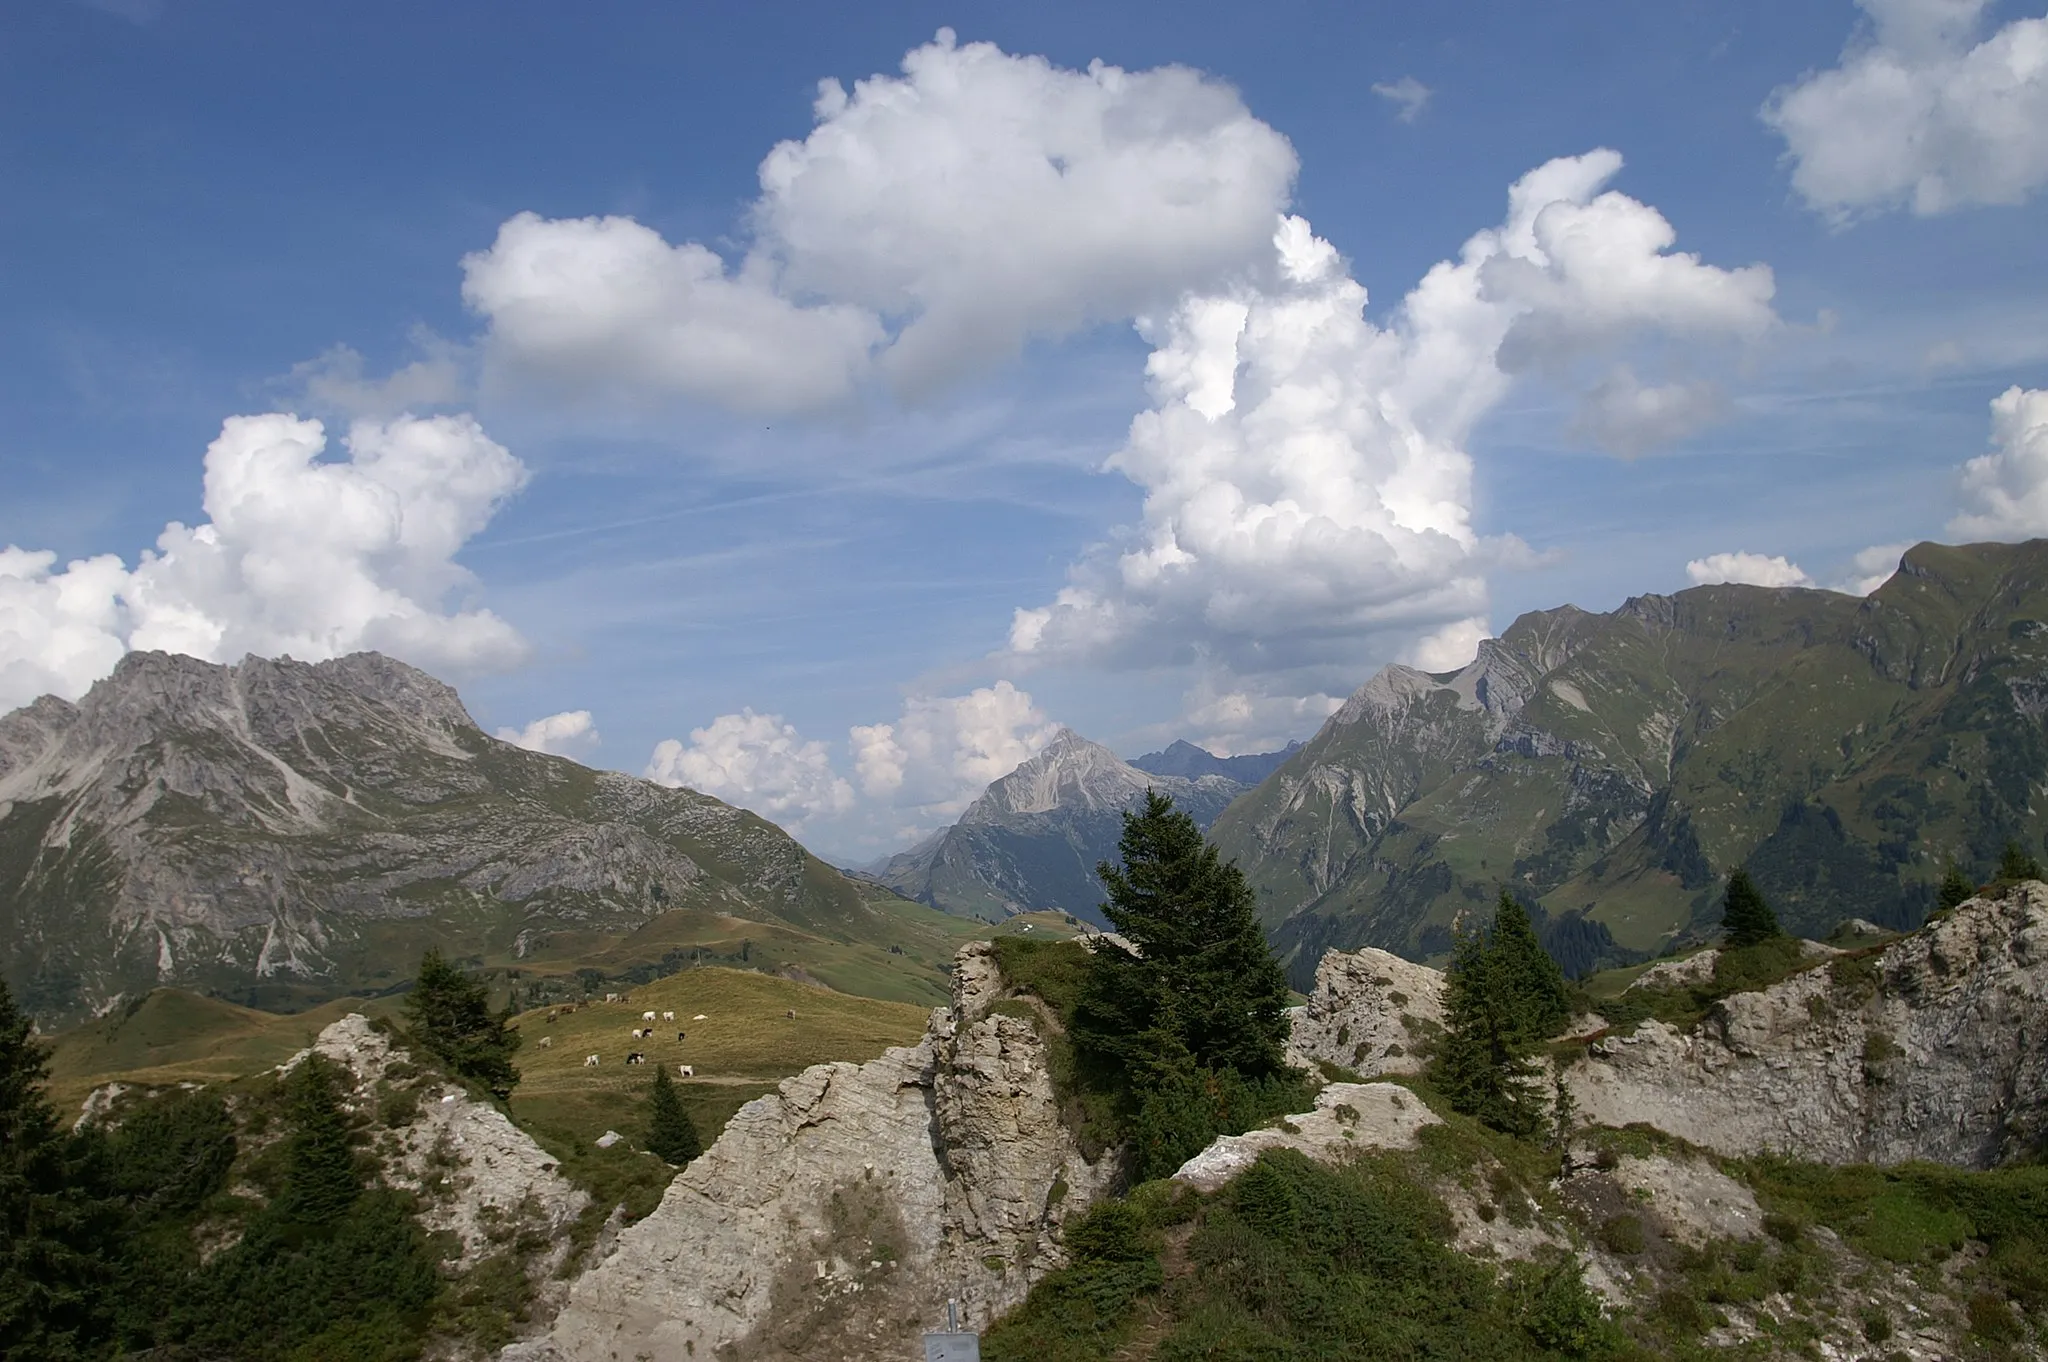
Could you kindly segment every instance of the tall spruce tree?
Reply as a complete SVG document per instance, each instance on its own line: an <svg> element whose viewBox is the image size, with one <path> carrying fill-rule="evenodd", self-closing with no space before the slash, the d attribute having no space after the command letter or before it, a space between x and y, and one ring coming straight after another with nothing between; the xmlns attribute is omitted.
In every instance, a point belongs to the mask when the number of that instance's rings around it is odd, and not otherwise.
<svg viewBox="0 0 2048 1362"><path fill-rule="evenodd" d="M520 1033L506 1025L510 1016L490 1010L486 985L452 966L437 948L430 948L424 955L414 987L405 999L404 1008L413 1038L459 1076L478 1083L502 1101L508 1099L520 1077L511 1060L521 1041Z"/></svg>
<svg viewBox="0 0 2048 1362"><path fill-rule="evenodd" d="M114 1329L111 1288L123 1225L113 1198L107 1194L102 1142L95 1127L76 1134L63 1130L43 1091L48 1055L33 1037L30 1018L17 1007L4 983L0 983L0 1354L13 1362L41 1362L101 1355Z"/></svg>
<svg viewBox="0 0 2048 1362"><path fill-rule="evenodd" d="M1456 1109L1506 1133L1529 1139L1544 1129L1547 1113L1543 1069L1537 1057L1540 1046L1569 1020L1569 1001L1561 971L1537 943L1526 912L1510 894L1502 893L1490 930L1459 936L1447 974L1444 1035L1438 1040L1431 1067L1431 1080Z"/></svg>
<svg viewBox="0 0 2048 1362"><path fill-rule="evenodd" d="M333 1065L316 1052L309 1054L290 1075L288 1104L292 1131L287 1141L284 1180L272 1208L281 1222L295 1227L328 1229L340 1222L361 1194L364 1187L349 1144L347 1124L335 1092L336 1076Z"/></svg>
<svg viewBox="0 0 2048 1362"><path fill-rule="evenodd" d="M665 1067L657 1066L649 1092L649 1121L645 1147L671 1165L685 1166L702 1152L700 1136L683 1106L675 1085L670 1079Z"/></svg>
<svg viewBox="0 0 2048 1362"><path fill-rule="evenodd" d="M1737 869L1730 877L1724 901L1724 923L1725 945L1734 949L1749 947L1783 935L1776 915L1744 869Z"/></svg>
<svg viewBox="0 0 2048 1362"><path fill-rule="evenodd" d="M1140 1177L1167 1174L1219 1133L1237 1132L1301 1099L1298 1075L1285 1064L1287 984L1257 921L1254 895L1234 863L1223 862L1189 815L1175 810L1170 798L1150 790L1141 809L1125 813L1119 864L1097 867L1108 894L1102 910L1133 950L1104 946L1092 952L1072 1034L1095 1083L1115 1094L1125 1126L1137 1147Z"/></svg>
<svg viewBox="0 0 2048 1362"><path fill-rule="evenodd" d="M1937 909L1945 911L1953 909L1974 896L1978 890L1969 876L1951 860L1947 867L1937 893Z"/></svg>

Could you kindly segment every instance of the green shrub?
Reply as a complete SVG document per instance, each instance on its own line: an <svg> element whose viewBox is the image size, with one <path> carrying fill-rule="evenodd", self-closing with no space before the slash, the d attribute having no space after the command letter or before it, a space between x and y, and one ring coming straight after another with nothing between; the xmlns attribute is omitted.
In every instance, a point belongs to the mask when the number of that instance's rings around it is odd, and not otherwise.
<svg viewBox="0 0 2048 1362"><path fill-rule="evenodd" d="M1596 1241L1609 1252L1624 1255L1639 1255L1645 1250L1645 1237L1641 1220L1637 1215L1623 1213L1603 1220L1595 1232Z"/></svg>

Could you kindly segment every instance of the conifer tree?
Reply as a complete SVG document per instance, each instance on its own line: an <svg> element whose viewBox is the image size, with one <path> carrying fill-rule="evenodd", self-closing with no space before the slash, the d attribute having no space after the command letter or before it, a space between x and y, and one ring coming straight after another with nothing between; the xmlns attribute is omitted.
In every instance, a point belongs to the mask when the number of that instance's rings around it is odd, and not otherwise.
<svg viewBox="0 0 2048 1362"><path fill-rule="evenodd" d="M1510 892L1502 891L1487 944L1491 969L1517 1009L1521 1035L1532 1043L1546 1040L1564 1027L1571 1015L1570 996L1562 971L1539 942L1525 908Z"/></svg>
<svg viewBox="0 0 2048 1362"><path fill-rule="evenodd" d="M1737 869L1730 877L1724 903L1724 923L1725 943L1730 948L1739 949L1755 945L1783 935L1777 917L1745 870Z"/></svg>
<svg viewBox="0 0 2048 1362"><path fill-rule="evenodd" d="M283 1223L300 1228L328 1229L340 1222L362 1193L362 1185L348 1141L347 1125L335 1093L336 1076L332 1064L316 1052L308 1055L289 1076L289 1107L292 1132L287 1141L284 1181L272 1208Z"/></svg>
<svg viewBox="0 0 2048 1362"><path fill-rule="evenodd" d="M685 1166L702 1152L700 1137L664 1067L657 1066L649 1093L649 1121L646 1148L671 1165Z"/></svg>
<svg viewBox="0 0 2048 1362"><path fill-rule="evenodd" d="M520 1076L510 1059L522 1040L518 1032L507 1025L510 1015L491 1012L486 985L452 966L437 948L429 948L422 960L417 979L404 1004L413 1038L459 1076L477 1082L502 1101L508 1099Z"/></svg>
<svg viewBox="0 0 2048 1362"><path fill-rule="evenodd" d="M1504 1132L1528 1139L1543 1130L1546 1116L1542 1067L1535 1057L1540 1046L1567 1019L1569 1011L1560 970L1545 955L1529 956L1528 947L1535 941L1525 912L1512 896L1503 893L1491 931L1460 936L1447 972L1444 1036L1438 1041L1431 1069L1432 1080L1458 1110Z"/></svg>
<svg viewBox="0 0 2048 1362"><path fill-rule="evenodd" d="M2003 881L2040 880L2044 878L2043 870L2037 860L2027 853L2018 841L2008 841L2001 858L1997 878Z"/></svg>
<svg viewBox="0 0 2048 1362"><path fill-rule="evenodd" d="M112 1198L103 1192L104 1174L96 1128L74 1135L63 1130L44 1093L47 1053L33 1038L30 1018L18 1009L4 983L0 983L0 1354L13 1362L37 1362L98 1354L113 1327L109 1289L121 1226Z"/></svg>
<svg viewBox="0 0 2048 1362"><path fill-rule="evenodd" d="M1235 864L1223 862L1189 815L1175 810L1171 798L1149 790L1142 810L1124 814L1120 867L1102 863L1097 871L1108 892L1104 915L1137 952L1101 949L1091 956L1090 1001L1096 1021L1095 1038L1130 1061L1156 1055L1159 1037L1169 1037L1197 1068L1228 1069L1248 1079L1275 1074L1283 1070L1289 993L1284 976L1257 921L1255 897Z"/></svg>
<svg viewBox="0 0 2048 1362"><path fill-rule="evenodd" d="M1975 895L1977 890L1970 878L1952 860L1948 865L1937 894L1937 910L1951 910Z"/></svg>
<svg viewBox="0 0 2048 1362"><path fill-rule="evenodd" d="M1237 1133L1306 1099L1298 1073L1285 1064L1287 985L1256 918L1254 895L1234 863L1223 862L1192 820L1158 792L1148 792L1142 808L1124 815L1120 867L1102 863L1097 871L1109 894L1102 911L1134 950L1105 945L1091 953L1071 1032L1089 1085L1110 1094L1135 1150L1140 1178L1167 1175L1219 1133Z"/></svg>

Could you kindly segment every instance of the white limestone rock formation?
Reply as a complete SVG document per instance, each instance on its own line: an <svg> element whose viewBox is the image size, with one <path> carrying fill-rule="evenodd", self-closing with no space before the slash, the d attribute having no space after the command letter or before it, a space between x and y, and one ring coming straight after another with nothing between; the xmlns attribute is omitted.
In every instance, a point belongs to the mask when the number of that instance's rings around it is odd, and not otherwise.
<svg viewBox="0 0 2048 1362"><path fill-rule="evenodd" d="M1320 1090L1313 1111L1284 1117L1279 1124L1233 1136L1221 1136L1175 1171L1174 1179L1203 1192L1215 1192L1253 1163L1268 1149L1294 1149L1322 1162L1338 1162L1360 1151L1415 1148L1422 1128L1442 1123L1413 1092L1393 1083L1333 1083Z"/></svg>
<svg viewBox="0 0 2048 1362"><path fill-rule="evenodd" d="M2048 888L2030 881L1997 898L1972 899L1945 918L1870 955L1830 959L1765 990L1725 998L1688 1034L1651 1020L1630 1036L1603 1037L1569 1073L1572 1090L1585 1119L1614 1127L1642 1121L1724 1155L1779 1151L1821 1161L1893 1163L1921 1159L1980 1169L2035 1148L2048 1128Z"/></svg>
<svg viewBox="0 0 2048 1362"><path fill-rule="evenodd" d="M1314 989L1306 1006L1295 1013L1290 1043L1290 1059L1310 1067L1317 1059L1348 1068L1367 1078L1419 1072L1422 1066L1421 1047L1442 1028L1444 974L1379 949L1369 948L1354 953L1328 952L1318 966Z"/></svg>
<svg viewBox="0 0 2048 1362"><path fill-rule="evenodd" d="M302 1051L282 1067L289 1070L314 1051L338 1065L351 1079L344 1104L385 1126L373 1145L388 1183L420 1195L420 1221L429 1232L450 1231L461 1243L461 1254L449 1269L463 1272L525 1230L567 1249L566 1232L587 1206L590 1198L561 1175L554 1159L496 1108L430 1073L413 1071L409 1053L396 1047L361 1014L350 1014L322 1030L310 1051ZM401 1124L390 1126L386 1119L393 1111L409 1115ZM412 1101L394 1105L385 1100L404 1092ZM536 1271L558 1263L559 1252Z"/></svg>
<svg viewBox="0 0 2048 1362"><path fill-rule="evenodd" d="M924 1040L866 1063L816 1065L741 1109L712 1148L675 1178L658 1209L619 1236L615 1250L573 1284L565 1307L545 1335L513 1345L500 1356L534 1362L911 1356L918 1333L943 1318L946 1299L956 1297L974 1328L1022 1300L1032 1283L1065 1261L1058 1232L1115 1182L1113 1161L1086 1159L1061 1119L1037 1022L989 1010L1004 997L990 944L979 942L959 954L954 1007L935 1012Z"/></svg>

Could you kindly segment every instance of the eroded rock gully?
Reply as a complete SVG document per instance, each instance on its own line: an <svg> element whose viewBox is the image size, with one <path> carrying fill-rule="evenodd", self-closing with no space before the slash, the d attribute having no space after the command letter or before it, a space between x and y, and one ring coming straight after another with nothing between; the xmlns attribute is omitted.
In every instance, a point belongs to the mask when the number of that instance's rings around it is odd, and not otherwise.
<svg viewBox="0 0 2048 1362"><path fill-rule="evenodd" d="M500 1356L530 1362L911 1356L919 1333L943 1319L947 1298L959 1300L966 1322L977 1328L1022 1299L1033 1282L1063 1262L1058 1229L1105 1191L1118 1175L1110 1160L1088 1161L1060 1119L1044 1045L1033 1022L989 1010L1006 995L990 944L965 947L957 961L953 1007L935 1011L924 1039L863 1064L816 1065L741 1109L711 1149L677 1176L656 1211L620 1234L612 1252L572 1284L567 1303L544 1335L513 1345Z"/></svg>

